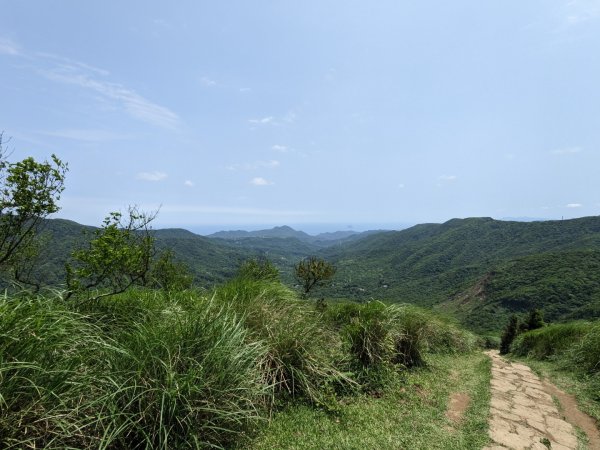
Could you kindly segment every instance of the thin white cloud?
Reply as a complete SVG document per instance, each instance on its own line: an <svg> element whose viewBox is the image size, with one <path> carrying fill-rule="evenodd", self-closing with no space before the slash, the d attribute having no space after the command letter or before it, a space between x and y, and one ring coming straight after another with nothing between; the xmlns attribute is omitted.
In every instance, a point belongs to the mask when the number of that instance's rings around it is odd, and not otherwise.
<svg viewBox="0 0 600 450"><path fill-rule="evenodd" d="M273 126L290 125L294 123L297 118L297 113L293 110L289 110L286 114L281 117L277 118L274 116L268 116L256 118L252 118L248 120L248 123L255 126L264 126L269 125Z"/></svg>
<svg viewBox="0 0 600 450"><path fill-rule="evenodd" d="M20 50L18 46L13 42L9 39L0 37L0 54L2 54L14 56L20 55Z"/></svg>
<svg viewBox="0 0 600 450"><path fill-rule="evenodd" d="M258 125L274 124L274 117L272 116L268 116L266 117L255 119L250 119L247 121L251 124Z"/></svg>
<svg viewBox="0 0 600 450"><path fill-rule="evenodd" d="M566 3L565 12L565 25L568 27L572 27L593 20L600 18L600 1L596 0L571 0Z"/></svg>
<svg viewBox="0 0 600 450"><path fill-rule="evenodd" d="M184 183L185 186L188 187L194 187L195 185L195 183L193 181L189 180L185 180Z"/></svg>
<svg viewBox="0 0 600 450"><path fill-rule="evenodd" d="M69 70L71 71L80 70L92 72L102 76L109 76L110 72L106 70L78 61L58 55L52 53L40 52L35 53L35 57L38 57L58 63L59 67L63 70Z"/></svg>
<svg viewBox="0 0 600 450"><path fill-rule="evenodd" d="M404 189L405 188L405 184L401 183L396 186L400 189Z"/></svg>
<svg viewBox="0 0 600 450"><path fill-rule="evenodd" d="M439 177L440 181L448 182L452 182L457 180L459 178L455 175L443 175Z"/></svg>
<svg viewBox="0 0 600 450"><path fill-rule="evenodd" d="M179 117L172 111L145 98L134 91L118 83L105 81L97 78L98 76L103 77L110 75L108 71L55 54L39 52L24 52L13 42L5 38L0 37L0 53L23 57L37 64L37 72L52 81L61 83L74 85L100 94L100 99L115 102L130 115L135 118L151 124L173 129L178 125Z"/></svg>
<svg viewBox="0 0 600 450"><path fill-rule="evenodd" d="M137 174L136 178L139 180L157 182L157 181L161 181L167 178L168 176L166 173L158 171L154 171L150 172L141 172Z"/></svg>
<svg viewBox="0 0 600 450"><path fill-rule="evenodd" d="M254 177L251 181L250 179L250 184L254 185L255 186L262 186L273 185L274 183L262 177Z"/></svg>
<svg viewBox="0 0 600 450"><path fill-rule="evenodd" d="M250 92L251 90L251 88L245 87L241 87L240 89L239 87L239 92L243 93Z"/></svg>
<svg viewBox="0 0 600 450"><path fill-rule="evenodd" d="M580 147L576 146L572 147L571 147L556 149L551 152L551 153L559 155L574 154L580 153L584 150Z"/></svg>
<svg viewBox="0 0 600 450"><path fill-rule="evenodd" d="M578 203L570 203L565 206L568 208L579 208L583 206L582 204Z"/></svg>
<svg viewBox="0 0 600 450"><path fill-rule="evenodd" d="M133 139L133 135L122 134L104 130L86 129L62 129L64 130L45 131L39 132L43 135L67 139L86 142L105 142L107 141Z"/></svg>
<svg viewBox="0 0 600 450"><path fill-rule="evenodd" d="M217 85L217 83L216 81L205 76L200 79L200 81L204 86L208 87L212 87Z"/></svg>
<svg viewBox="0 0 600 450"><path fill-rule="evenodd" d="M177 115L167 108L151 102L135 92L119 84L102 81L92 78L86 74L82 73L74 73L71 71L63 71L52 70L41 72L50 80L63 83L70 84L96 92L106 99L113 100L118 103L133 117L151 124L166 128L174 129L178 123L179 119Z"/></svg>
<svg viewBox="0 0 600 450"><path fill-rule="evenodd" d="M271 147L272 149L273 150L278 152L285 153L289 152L288 146L276 144Z"/></svg>
<svg viewBox="0 0 600 450"><path fill-rule="evenodd" d="M235 164L227 166L227 169L234 171L241 170L255 170L263 168L273 169L280 166L280 162L276 160L270 160L268 161L257 161L252 163L240 164Z"/></svg>

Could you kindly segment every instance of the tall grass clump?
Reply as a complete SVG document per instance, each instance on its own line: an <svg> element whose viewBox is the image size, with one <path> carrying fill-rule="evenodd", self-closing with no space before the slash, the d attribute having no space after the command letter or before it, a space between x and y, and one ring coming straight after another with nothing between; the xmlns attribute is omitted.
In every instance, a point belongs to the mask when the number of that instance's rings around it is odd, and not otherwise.
<svg viewBox="0 0 600 450"><path fill-rule="evenodd" d="M82 306L76 306L57 299L22 297L0 299L0 448L184 448L227 447L260 417L266 391L261 366L267 351L260 341L250 339L248 331L234 309L199 296L189 298L138 292ZM129 312L133 318L126 319Z"/></svg>
<svg viewBox="0 0 600 450"><path fill-rule="evenodd" d="M206 446L227 446L255 420L260 416L259 404L265 393L265 387L262 382L259 362L264 358L265 350L260 342L249 341L248 332L233 310L210 299L196 298L194 302L171 299L146 320L135 323L120 339L120 347L109 356L105 370L113 375L105 381L108 394L107 402L112 420L103 425L106 438L120 448L194 448ZM147 306L150 310L153 300L149 293Z"/></svg>
<svg viewBox="0 0 600 450"><path fill-rule="evenodd" d="M328 321L336 327L347 343L349 352L358 367L363 368L378 366L384 364L390 360L393 349L393 333L391 319L386 305L380 302L370 302L365 304L351 303L341 303L330 307L325 311Z"/></svg>
<svg viewBox="0 0 600 450"><path fill-rule="evenodd" d="M352 303L344 303L330 306L325 314L328 321L341 332L345 339L355 363L363 369L392 364L406 368L423 365L425 352L465 352L473 349L476 344L476 339L473 334L466 332L450 321L420 308L406 305L389 305L376 301L364 304Z"/></svg>
<svg viewBox="0 0 600 450"><path fill-rule="evenodd" d="M421 308L409 305L390 305L395 324L396 322L395 361L406 367L410 367L424 365L424 353L462 353L470 351L477 347L479 343L475 335L461 328L454 322L447 318Z"/></svg>
<svg viewBox="0 0 600 450"><path fill-rule="evenodd" d="M562 324L555 324L531 331L523 333L518 335L512 345L512 352L518 356L526 356L541 360L562 357L565 352L572 348L574 343L579 341L582 337L586 335L590 329L590 324L586 322L573 322Z"/></svg>
<svg viewBox="0 0 600 450"><path fill-rule="evenodd" d="M215 289L213 297L218 303L228 305L238 312L248 330L250 339L261 341L267 350L260 364L264 385L269 387L271 392L270 402L273 406L277 401L289 398L303 399L326 407L334 389L337 385L344 385L352 382L339 368L339 362L342 358L340 337L323 326L320 316L307 302L299 300L296 294L278 282L238 277Z"/></svg>
<svg viewBox="0 0 600 450"><path fill-rule="evenodd" d="M100 394L97 389L94 361L109 344L102 336L99 330L80 314L71 310L60 300L26 295L10 297L5 295L0 298L0 448L47 448L67 446L77 447L91 445L98 440L94 432L89 433L85 430L97 420L92 403Z"/></svg>
<svg viewBox="0 0 600 450"><path fill-rule="evenodd" d="M600 377L600 322L597 322L590 326L586 334L577 342L575 342L569 353L568 358L573 365L597 377Z"/></svg>

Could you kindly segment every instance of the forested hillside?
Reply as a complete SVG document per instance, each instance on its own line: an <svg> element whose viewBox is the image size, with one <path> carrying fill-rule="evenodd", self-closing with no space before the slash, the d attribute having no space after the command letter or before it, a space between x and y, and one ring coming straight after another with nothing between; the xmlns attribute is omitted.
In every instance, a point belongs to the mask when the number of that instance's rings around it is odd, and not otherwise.
<svg viewBox="0 0 600 450"><path fill-rule="evenodd" d="M444 304L444 308L465 319L472 326L479 328L498 328L498 317L491 319L496 313L519 312L535 307L547 310L548 318L597 317L599 300L596 281L600 278L595 251L600 250L600 216L572 220L523 223L498 221L488 218L454 219L443 224L423 224L401 231L384 233L369 237L351 245L329 249L323 254L337 265L338 271L335 283L327 292L358 299L381 298L427 305ZM468 299L467 306L460 304Z"/></svg>
<svg viewBox="0 0 600 450"><path fill-rule="evenodd" d="M497 329L502 317L512 312L523 312L535 307L543 309L549 320L600 317L599 259L600 247L600 217L587 217L580 219L524 223L499 221L488 218L454 219L442 224L421 224L405 230L352 235L326 248L296 237L300 233L288 227L281 227L271 230L276 234L291 234L295 237L251 236L230 238L208 238L180 229L154 230L158 249L173 249L176 259L189 266L196 285L208 288L231 277L245 259L266 256L280 269L284 281L289 285L294 285L293 265L308 255L317 255L334 263L338 270L333 280L319 291L319 296L345 298L359 300L378 299L438 307L459 317L472 327L480 330ZM64 280L64 263L73 249L84 244L94 228L59 219L46 221L47 244L36 271L46 285L57 286Z"/></svg>

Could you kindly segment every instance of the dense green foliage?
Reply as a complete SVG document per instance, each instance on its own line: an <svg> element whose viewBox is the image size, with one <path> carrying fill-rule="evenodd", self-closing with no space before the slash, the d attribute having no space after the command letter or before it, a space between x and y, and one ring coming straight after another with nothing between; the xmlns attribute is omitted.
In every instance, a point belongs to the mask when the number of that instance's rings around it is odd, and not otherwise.
<svg viewBox="0 0 600 450"><path fill-rule="evenodd" d="M265 258L255 258L245 261L239 268L237 276L240 278L258 281L278 281L280 276L279 271L272 262Z"/></svg>
<svg viewBox="0 0 600 450"><path fill-rule="evenodd" d="M247 259L267 257L279 271L282 280L289 285L294 285L294 262L311 254L325 258L335 264L337 272L332 282L321 288L320 296L366 300L373 298L435 306L457 317L474 330L497 333L511 314L524 315L533 308L541 309L547 322L600 317L600 217L589 217L580 219L531 223L505 222L482 218L455 220L442 224L424 224L397 232L379 232L354 241L351 236L342 244L320 250L312 244L290 237L254 237L235 239L210 239L177 229L152 231L158 250L172 249L175 259L189 268L195 286L208 289L236 275L236 269ZM85 244L81 226L68 221L52 220L45 222L50 244L43 249L44 257L35 271L48 285L55 286L64 281L63 265L72 250Z"/></svg>
<svg viewBox="0 0 600 450"><path fill-rule="evenodd" d="M454 297L460 302L460 294L503 266L516 259L547 252L559 252L594 249L600 250L600 217L589 217L580 219L526 223L498 221L487 218L453 219L443 224L423 224L401 231L376 234L354 243L328 249L323 254L334 262L338 268L337 282L327 293L352 298L380 298L399 299L417 304L434 305ZM545 306L545 293L532 291L530 296ZM549 267L547 273L557 275L557 267ZM585 279L580 279L585 290L589 285ZM527 310L536 305L529 303L522 308ZM562 269L570 266L565 260ZM555 262L560 265L560 257Z"/></svg>
<svg viewBox="0 0 600 450"><path fill-rule="evenodd" d="M509 320L501 336L500 345L500 354L505 354L509 353L511 346L513 342L516 337L519 330L519 324L518 319L516 315L512 315Z"/></svg>
<svg viewBox="0 0 600 450"><path fill-rule="evenodd" d="M29 157L14 163L8 161L3 144L3 136L0 132L0 270L4 276L21 283L39 285L30 277L32 269L31 263L35 261L39 248L37 241L40 225L44 218L59 210L58 201L64 188L64 183L67 165L52 154L51 162L45 161L40 163Z"/></svg>
<svg viewBox="0 0 600 450"><path fill-rule="evenodd" d="M86 248L75 250L72 254L72 260L66 264L66 272L67 298L74 294L83 294L96 299L106 296L119 294L136 285L147 285L154 256L154 239L149 232L149 224L155 216L139 212L136 208L130 208L126 218L119 212L114 212L105 218L102 227L94 231L94 235Z"/></svg>
<svg viewBox="0 0 600 450"><path fill-rule="evenodd" d="M544 318L550 322L600 317L600 250L577 250L575 251L541 253L517 259L500 266L480 280L476 289L468 289L464 296L446 304L449 310L461 316L469 326L481 330L495 329L498 320L505 321L513 311L523 316L528 310L537 309L542 310Z"/></svg>
<svg viewBox="0 0 600 450"><path fill-rule="evenodd" d="M172 250L164 250L155 260L152 265L148 274L148 286L169 291L179 291L192 288L193 278L187 266L181 262L176 260Z"/></svg>
<svg viewBox="0 0 600 450"><path fill-rule="evenodd" d="M0 445L4 448L41 447L166 448L228 447L274 410L291 402L302 402L335 411L339 406L340 396L359 392L370 383L369 374L352 363L357 357L357 344L348 326L353 324L351 308L363 315L371 308L383 310L396 340L400 337L419 343L420 356L432 351L467 351L475 342L471 335L443 320L413 307L354 305L340 308L337 315L329 305L327 318L281 283L240 277L220 286L207 295L186 291L136 291L91 302L66 301L59 297L4 296L0 300ZM387 364L397 373L406 367L387 354ZM419 328L406 326L418 316ZM369 337L375 347L379 336Z"/></svg>

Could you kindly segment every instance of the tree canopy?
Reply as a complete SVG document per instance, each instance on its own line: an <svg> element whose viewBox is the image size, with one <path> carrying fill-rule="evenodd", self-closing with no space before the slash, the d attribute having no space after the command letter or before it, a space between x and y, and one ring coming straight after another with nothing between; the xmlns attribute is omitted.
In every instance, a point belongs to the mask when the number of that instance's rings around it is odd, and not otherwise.
<svg viewBox="0 0 600 450"><path fill-rule="evenodd" d="M330 263L321 258L311 256L311 257L304 259L294 266L294 271L296 278L302 287L304 297L308 297L311 290L316 286L320 285L325 281L331 279L335 274L336 270L334 266Z"/></svg>
<svg viewBox="0 0 600 450"><path fill-rule="evenodd" d="M67 164L62 162L57 156L52 155L50 161L37 162L34 158L29 157L17 162L10 162L3 146L3 134L0 132L0 268L4 273L11 272L16 279L25 271L19 269L22 264L32 259L36 249L36 241L42 221L51 214L59 210L58 202L64 189L65 175L68 169Z"/></svg>

